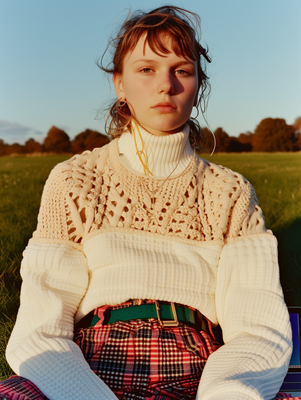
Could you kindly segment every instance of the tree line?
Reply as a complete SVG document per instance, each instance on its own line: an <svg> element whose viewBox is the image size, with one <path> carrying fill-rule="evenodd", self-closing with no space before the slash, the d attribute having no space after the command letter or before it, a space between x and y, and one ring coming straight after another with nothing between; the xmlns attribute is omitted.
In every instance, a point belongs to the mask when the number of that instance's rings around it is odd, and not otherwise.
<svg viewBox="0 0 301 400"><path fill-rule="evenodd" d="M262 120L256 127L254 132L241 133L238 137L229 136L222 128L218 128L213 132L216 140L216 152L284 152L301 151L301 117L297 117L293 125L288 125L284 119L276 118L267 118ZM209 129L203 128L206 139L207 150L213 149L214 144L213 135Z"/></svg>
<svg viewBox="0 0 301 400"><path fill-rule="evenodd" d="M93 130L87 129L75 136L73 140L71 140L65 131L53 126L48 132L42 144L31 138L27 140L25 144L23 145L16 143L10 145L5 143L1 138L0 141L0 156L15 154L36 154L40 153L75 154L79 154L86 150L92 150L97 147L101 147L109 142L108 136Z"/></svg>
<svg viewBox="0 0 301 400"><path fill-rule="evenodd" d="M213 132L216 140L216 152L288 152L301 150L301 117L297 117L293 125L288 125L284 119L276 118L267 118L262 120L257 126L254 132L241 133L238 137L229 136L220 126ZM87 129L77 135L71 140L65 131L53 126L48 132L42 144L31 138L23 145L16 143L9 145L0 138L0 156L16 154L51 153L60 153L79 154L86 150L92 150L97 147L101 147L109 142L108 136L93 130ZM207 128L203 129L206 140L206 151L211 152L214 145L213 133Z"/></svg>

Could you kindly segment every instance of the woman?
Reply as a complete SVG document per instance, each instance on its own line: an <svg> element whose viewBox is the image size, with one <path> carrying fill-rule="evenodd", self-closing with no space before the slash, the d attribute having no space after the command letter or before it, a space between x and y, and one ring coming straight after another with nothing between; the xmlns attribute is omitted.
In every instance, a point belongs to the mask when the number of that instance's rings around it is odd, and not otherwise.
<svg viewBox="0 0 301 400"><path fill-rule="evenodd" d="M192 22L195 15L177 7L162 7L149 13L136 13L124 23L114 43L113 68L103 68L107 73L112 73L117 99L111 110L110 134L119 137L103 148L84 153L58 165L52 172L45 186L36 230L24 254L21 270L23 281L19 314L7 350L7 357L13 369L24 378L14 378L3 384L2 392L8 397L27 385L28 398L70 399L172 399L233 400L270 399L275 396L286 373L291 350L290 324L279 281L276 238L265 229L263 216L252 187L241 175L198 158L190 143L201 148L203 143L202 132L196 121L190 118L193 106L199 107L208 86L204 64L210 60L206 50L199 43ZM221 326L225 344L221 347L214 339L211 328L217 324Z"/></svg>

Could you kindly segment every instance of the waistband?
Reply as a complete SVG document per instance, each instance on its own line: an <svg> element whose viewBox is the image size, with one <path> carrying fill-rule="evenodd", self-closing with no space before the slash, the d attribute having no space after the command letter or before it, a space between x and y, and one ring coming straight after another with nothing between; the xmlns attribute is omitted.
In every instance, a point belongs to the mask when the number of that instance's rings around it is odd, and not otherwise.
<svg viewBox="0 0 301 400"><path fill-rule="evenodd" d="M102 306L92 311L78 323L76 328L85 328L91 326L112 324L116 322L139 321L145 321L158 322L162 327L169 328L175 327L182 323L198 330L208 331L207 321L198 310L192 308L181 304L171 302L154 300L148 299L144 300L138 299L140 300L133 299L121 304L112 306L108 305Z"/></svg>

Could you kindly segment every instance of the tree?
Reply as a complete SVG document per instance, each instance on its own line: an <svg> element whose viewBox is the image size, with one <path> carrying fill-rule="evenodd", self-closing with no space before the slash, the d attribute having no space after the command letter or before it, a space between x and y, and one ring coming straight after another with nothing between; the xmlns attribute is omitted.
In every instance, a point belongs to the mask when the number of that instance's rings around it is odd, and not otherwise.
<svg viewBox="0 0 301 400"><path fill-rule="evenodd" d="M295 120L294 124L293 122L293 127L295 128L295 132L298 134L301 134L301 117L297 117Z"/></svg>
<svg viewBox="0 0 301 400"><path fill-rule="evenodd" d="M300 151L301 149L301 117L297 117L293 125L293 126L295 130L296 139L295 146L295 150Z"/></svg>
<svg viewBox="0 0 301 400"><path fill-rule="evenodd" d="M249 143L244 143L240 142L239 138L235 137L229 137L229 143L228 143L226 151L229 152L250 152L252 149L252 145Z"/></svg>
<svg viewBox="0 0 301 400"><path fill-rule="evenodd" d="M68 153L71 149L69 136L62 130L54 126L48 131L48 133L43 143L44 149L47 152L64 153Z"/></svg>
<svg viewBox="0 0 301 400"><path fill-rule="evenodd" d="M86 130L80 133L72 140L71 144L73 153L81 153L86 150L91 150L91 152L94 148L101 147L109 142L109 138L107 136L96 131L93 131L89 129L86 129Z"/></svg>
<svg viewBox="0 0 301 400"><path fill-rule="evenodd" d="M12 145L8 145L7 150L7 154L23 154L25 152L25 148L24 146L17 143L13 143Z"/></svg>
<svg viewBox="0 0 301 400"><path fill-rule="evenodd" d="M9 153L7 153L8 149L8 146L1 138L0 141L0 156L3 156Z"/></svg>
<svg viewBox="0 0 301 400"><path fill-rule="evenodd" d="M294 127L290 125L287 125L285 119L274 118L267 118L262 120L256 128L254 133L253 146L253 151L264 152L289 151L293 151L296 140Z"/></svg>
<svg viewBox="0 0 301 400"><path fill-rule="evenodd" d="M295 151L300 151L301 149L301 133L297 133L296 136L296 140L294 148Z"/></svg>
<svg viewBox="0 0 301 400"><path fill-rule="evenodd" d="M220 127L216 129L214 133L216 140L216 152L227 152L227 149L230 143L230 138L228 134Z"/></svg>
<svg viewBox="0 0 301 400"><path fill-rule="evenodd" d="M249 132L245 133L241 133L238 138L239 142L244 145L244 150L242 151L252 151L253 147L253 143L254 135L252 132Z"/></svg>
<svg viewBox="0 0 301 400"><path fill-rule="evenodd" d="M37 153L41 153L43 150L43 146L39 143L33 139L31 138L27 140L25 144L25 153L30 153L28 154Z"/></svg>
<svg viewBox="0 0 301 400"><path fill-rule="evenodd" d="M205 147L204 152L207 153L211 153L213 149L214 145L213 133L206 127L203 128L203 132L205 137Z"/></svg>
<svg viewBox="0 0 301 400"><path fill-rule="evenodd" d="M238 138L229 136L222 128L217 128L214 134L216 141L216 152L244 152L251 151L252 147L249 143L241 143ZM206 141L206 151L211 153L213 149L214 145L214 140L213 135L209 129L203 127L203 131L205 135Z"/></svg>

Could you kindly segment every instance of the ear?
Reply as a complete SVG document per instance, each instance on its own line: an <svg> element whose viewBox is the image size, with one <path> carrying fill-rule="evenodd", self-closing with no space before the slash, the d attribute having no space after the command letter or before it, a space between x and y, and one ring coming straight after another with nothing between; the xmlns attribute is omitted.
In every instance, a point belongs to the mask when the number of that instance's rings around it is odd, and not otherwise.
<svg viewBox="0 0 301 400"><path fill-rule="evenodd" d="M125 100L125 95L123 90L122 75L119 73L114 73L113 76L113 83L115 88L116 96L117 94L117 99L124 100Z"/></svg>

